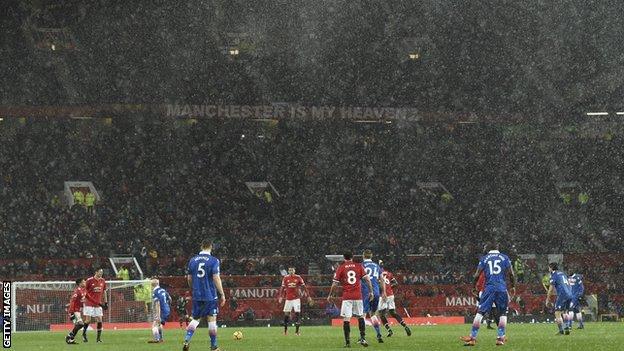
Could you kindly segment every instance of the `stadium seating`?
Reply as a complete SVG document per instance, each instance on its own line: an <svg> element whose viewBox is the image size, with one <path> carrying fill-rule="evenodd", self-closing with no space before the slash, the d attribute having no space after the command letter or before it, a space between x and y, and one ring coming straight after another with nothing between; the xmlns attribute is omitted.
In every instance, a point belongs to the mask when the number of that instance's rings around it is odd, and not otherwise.
<svg viewBox="0 0 624 351"><path fill-rule="evenodd" d="M108 257L110 253L134 254L151 274L183 274L186 257L196 250L199 239L208 236L217 238L216 252L225 259L224 273L239 274L278 274L280 266L293 260L248 260L252 257L295 256L299 270L305 272L309 261L319 262L324 273L332 269L321 257L349 248L357 251L370 247L396 269L412 268L406 254L443 254L444 260L425 260L418 263L419 271L470 270L484 240L497 238L501 243L514 242L513 246L503 248L511 253L616 252L621 243L622 211L617 182L621 157L621 139L573 138L527 142L524 136L509 136L505 126L477 126L451 131L439 126L358 125L348 122L331 123L283 121L275 125L243 121L152 121L116 120L111 125L100 120L79 121L73 120L41 121L36 119L4 124L0 134L4 147L0 149L0 183L2 238L14 242L3 250L3 259L21 259L1 267L0 275L27 274L74 275L92 269L46 264L45 259ZM70 209L53 202L64 181L74 179L92 180L104 198L92 216L79 206ZM563 202L555 184L561 180L575 180L591 195L587 204ZM270 180L282 194L269 203L249 193L244 181ZM440 181L452 195L452 200L421 191L416 183L423 181Z"/></svg>

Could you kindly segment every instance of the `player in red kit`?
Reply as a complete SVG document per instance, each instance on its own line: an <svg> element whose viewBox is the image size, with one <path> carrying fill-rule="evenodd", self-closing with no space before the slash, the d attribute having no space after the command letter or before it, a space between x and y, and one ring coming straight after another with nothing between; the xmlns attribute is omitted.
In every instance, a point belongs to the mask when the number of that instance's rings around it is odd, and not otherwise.
<svg viewBox="0 0 624 351"><path fill-rule="evenodd" d="M384 269L382 273L382 278L384 281L386 288L386 293L387 297L384 301L382 298L379 302L378 312L377 312L388 333L387 336L390 337L394 334L388 322L386 315L388 313L397 320L397 321L404 329L408 337L411 336L411 331L401 316L396 312L395 299L393 289L393 287L398 285L396 278L394 278L393 274L385 268L381 259L378 264Z"/></svg>
<svg viewBox="0 0 624 351"><path fill-rule="evenodd" d="M284 334L287 335L287 330L291 313L294 309L295 315L295 319L296 335L300 335L299 331L300 327L300 319L301 305L300 296L307 297L309 303L311 302L311 298L308 293L306 286L301 276L295 274L295 267L288 267L288 275L284 276L279 294L278 304L282 302L284 295L286 300L284 306ZM300 290L303 290L303 295L300 294Z"/></svg>
<svg viewBox="0 0 624 351"><path fill-rule="evenodd" d="M83 341L88 342L86 334L91 318L95 318L97 323L97 342L101 342L102 322L103 310L108 309L108 303L106 293L106 282L103 277L103 271L101 268L96 270L94 276L87 279L85 288L86 292L83 313L85 317L83 331Z"/></svg>
<svg viewBox="0 0 624 351"><path fill-rule="evenodd" d="M74 326L72 330L66 337L65 340L67 344L78 344L74 339L78 331L82 328L84 324L81 315L81 311L85 296L86 292L85 290L86 282L84 278L80 278L75 281L77 286L73 292L68 306L68 311L70 319L73 322Z"/></svg>
<svg viewBox="0 0 624 351"><path fill-rule="evenodd" d="M352 261L353 255L350 251L343 255L345 260L336 270L327 300L331 304L334 290L340 283L343 289L342 297L341 314L343 318L343 329L345 340L345 347L350 347L350 320L352 316L357 317L360 336L358 343L365 347L368 346L365 336L365 321L363 317L363 305L361 287L361 279L368 285L369 296L365 297L372 301L374 298L372 283L362 264Z"/></svg>

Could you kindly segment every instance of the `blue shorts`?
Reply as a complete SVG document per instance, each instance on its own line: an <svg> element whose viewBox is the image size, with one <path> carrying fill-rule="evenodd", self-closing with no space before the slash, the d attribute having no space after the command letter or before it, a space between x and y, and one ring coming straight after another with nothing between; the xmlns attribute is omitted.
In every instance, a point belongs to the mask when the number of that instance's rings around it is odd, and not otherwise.
<svg viewBox="0 0 624 351"><path fill-rule="evenodd" d="M484 315L490 312L494 305L498 310L501 316L506 315L508 310L509 297L507 291L496 291L487 287L482 294L480 300L478 312Z"/></svg>
<svg viewBox="0 0 624 351"><path fill-rule="evenodd" d="M571 297L567 296L557 296L557 299L555 303L555 310L558 311L567 311L571 309L573 300Z"/></svg>
<svg viewBox="0 0 624 351"><path fill-rule="evenodd" d="M363 310L365 314L368 313L374 313L377 311L378 307L379 300L380 296L374 296L374 297L373 301L369 300L368 295L364 296L363 297Z"/></svg>
<svg viewBox="0 0 624 351"><path fill-rule="evenodd" d="M579 313L580 311L580 300L581 296L576 297L572 298L570 306L570 310L574 312L575 313Z"/></svg>
<svg viewBox="0 0 624 351"><path fill-rule="evenodd" d="M211 316L215 316L219 313L218 306L218 300L208 301L202 301L192 300L192 315L193 319L198 319L204 317Z"/></svg>
<svg viewBox="0 0 624 351"><path fill-rule="evenodd" d="M166 325L165 324L168 319L170 314L170 311L168 310L161 310L160 319L162 325Z"/></svg>

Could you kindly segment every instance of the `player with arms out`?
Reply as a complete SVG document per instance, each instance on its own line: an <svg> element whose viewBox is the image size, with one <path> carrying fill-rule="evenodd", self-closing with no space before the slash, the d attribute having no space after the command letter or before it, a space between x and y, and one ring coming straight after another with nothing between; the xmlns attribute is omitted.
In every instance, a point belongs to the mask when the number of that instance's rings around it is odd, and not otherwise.
<svg viewBox="0 0 624 351"><path fill-rule="evenodd" d="M373 253L369 248L363 251L363 264L366 274L367 274L372 285L374 298L372 300L364 299L363 302L363 309L366 318L370 318L371 323L376 333L376 337L379 343L383 343L380 327L380 322L376 313L379 305L379 301L385 301L387 297L385 283L381 277L382 269L377 263L372 261ZM368 296L370 290L368 288L367 284L362 284L362 296Z"/></svg>
<svg viewBox="0 0 624 351"><path fill-rule="evenodd" d="M584 290L583 277L581 274L573 273L568 279L571 290L572 296L572 302L568 316L568 325L571 329L575 313L579 325L576 329L584 329L583 317L580 306L581 306L581 300L584 295Z"/></svg>
<svg viewBox="0 0 624 351"><path fill-rule="evenodd" d="M284 314L284 335L287 335L287 331L291 312L294 310L295 314L295 319L296 335L300 336L300 323L301 305L300 296L307 297L308 302L312 301L311 297L310 297L304 282L303 278L295 273L295 267L288 267L288 275L284 276L279 294L278 303L282 303L283 298L285 295L285 302L283 310Z"/></svg>
<svg viewBox="0 0 624 351"><path fill-rule="evenodd" d="M485 271L485 289L482 295L477 313L474 319L470 336L465 336L460 338L464 343L465 346L474 346L483 317L489 313L492 308L498 308L499 317L496 345L504 345L506 341L506 335L505 337L507 318L507 313L509 301L509 295L507 289L506 278L507 272L509 272L512 292L512 295L515 295L516 278L508 256L499 252L497 244L488 244L486 248L487 254L481 258L474 276L475 286L482 271Z"/></svg>
<svg viewBox="0 0 624 351"><path fill-rule="evenodd" d="M94 276L87 279L85 286L86 295L83 309L83 313L85 317L83 331L83 341L88 343L87 334L87 330L92 318L95 318L97 325L97 342L102 342L101 338L102 328L102 322L103 310L108 310L108 304L106 292L107 287L105 279L103 277L103 269L99 268L95 272Z"/></svg>
<svg viewBox="0 0 624 351"><path fill-rule="evenodd" d="M353 261L353 255L350 251L343 255L345 261L336 270L327 300L331 304L333 297L333 292L340 283L343 289L342 296L341 315L343 318L343 329L345 341L345 347L350 348L350 320L352 316L357 317L360 334L360 338L358 343L366 348L369 345L365 339L365 321L363 317L363 306L361 286L361 280L364 280L368 287L369 294L366 298L370 301L374 298L372 284L362 265Z"/></svg>
<svg viewBox="0 0 624 351"><path fill-rule="evenodd" d="M202 318L207 318L211 346L211 350L219 350L217 343L217 325L216 318L219 310L218 307L223 307L226 301L220 277L220 261L211 254L213 244L211 240L204 240L201 244L201 250L199 254L190 259L188 266L187 282L192 289L192 319L187 328L183 346L183 351L188 351L190 342L193 335Z"/></svg>
<svg viewBox="0 0 624 351"><path fill-rule="evenodd" d="M550 298L556 291L557 297L554 307L555 307L555 322L557 323L559 330L558 335L570 335L570 329L568 326L568 311L572 303L572 294L567 275L563 272L558 270L558 263L553 262L548 265L551 273L550 281L550 285L545 302L547 307L551 305Z"/></svg>
<svg viewBox="0 0 624 351"><path fill-rule="evenodd" d="M153 300L153 322L152 331L153 339L148 341L148 343L164 343L162 327L166 322L170 314L170 310L171 298L167 291L159 286L159 279L152 278L151 283L153 290L152 296Z"/></svg>
<svg viewBox="0 0 624 351"><path fill-rule="evenodd" d="M393 288L399 284L391 272L386 270L381 259L378 265L383 269L381 277L384 281L387 296L385 300L383 299L379 301L378 314L388 333L386 337L391 337L393 333L386 316L387 312L391 316L396 319L405 330L407 336L411 336L411 331L401 316L396 311L395 300Z"/></svg>
<svg viewBox="0 0 624 351"><path fill-rule="evenodd" d="M84 301L86 292L85 291L86 282L84 278L76 279L76 287L71 296L68 308L69 317L72 322L74 326L73 328L66 337L65 340L67 344L76 344L78 343L74 340L75 336L78 332L84 325L80 312Z"/></svg>

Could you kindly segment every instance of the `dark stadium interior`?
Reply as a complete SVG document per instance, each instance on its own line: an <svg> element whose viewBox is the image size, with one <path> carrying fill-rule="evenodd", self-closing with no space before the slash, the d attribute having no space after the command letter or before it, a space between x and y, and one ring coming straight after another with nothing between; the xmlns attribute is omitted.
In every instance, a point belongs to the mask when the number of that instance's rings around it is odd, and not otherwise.
<svg viewBox="0 0 624 351"><path fill-rule="evenodd" d="M624 36L624 3L588 6L581 0L569 1L565 8L550 2L484 1L349 1L345 0L285 1L151 1L127 1L35 1L7 1L0 11L0 216L0 278L8 280L71 280L92 275L95 267L105 266L105 276L115 279L107 257L114 255L134 255L147 276L179 277L203 238L213 237L226 287L242 285L278 286L282 269L293 265L310 279L316 299L326 296L334 266L324 255L342 253L346 247L359 254L368 247L400 276L404 297L469 294L468 287L450 291L447 284L468 285L484 243L495 239L514 261L527 253L541 258L526 267L522 296L546 295L541 285L548 254L562 254L567 269L584 273L591 293L601 296L600 312L624 315L624 122L624 62L621 50ZM407 118L214 118L189 114L169 116L163 105L201 105L377 107L408 108L415 113ZM65 181L91 181L102 197L92 211L81 205L67 206L62 199ZM269 194L253 194L245 182L271 182ZM231 306L233 320L242 316L240 306ZM608 117L586 115L590 111L606 111ZM588 264L598 256L606 257L599 265ZM323 317L322 304L313 317ZM85 108L89 113L65 113ZM131 279L139 279L132 266Z"/></svg>
<svg viewBox="0 0 624 351"><path fill-rule="evenodd" d="M38 1L7 1L0 25L3 30L1 78L6 89L0 90L0 102L11 105L175 102L198 103L208 101L235 104L252 104L270 101L285 101L316 105L413 106L425 111L480 112L500 113L513 112L559 115L585 108L621 108L624 78L620 71L624 60L618 50L624 37L621 14L624 5L620 3L587 5L583 0L570 1L564 8L555 3L533 4L511 1L446 2L316 0L312 1L188 1L184 6L168 1L151 1L148 10L143 2L74 0L61 2L42 0ZM50 50L40 28L64 28L72 39L56 40L55 50ZM240 50L238 55L224 55L231 47ZM418 54L418 60L409 60L408 53ZM63 49L65 44L76 49Z"/></svg>

